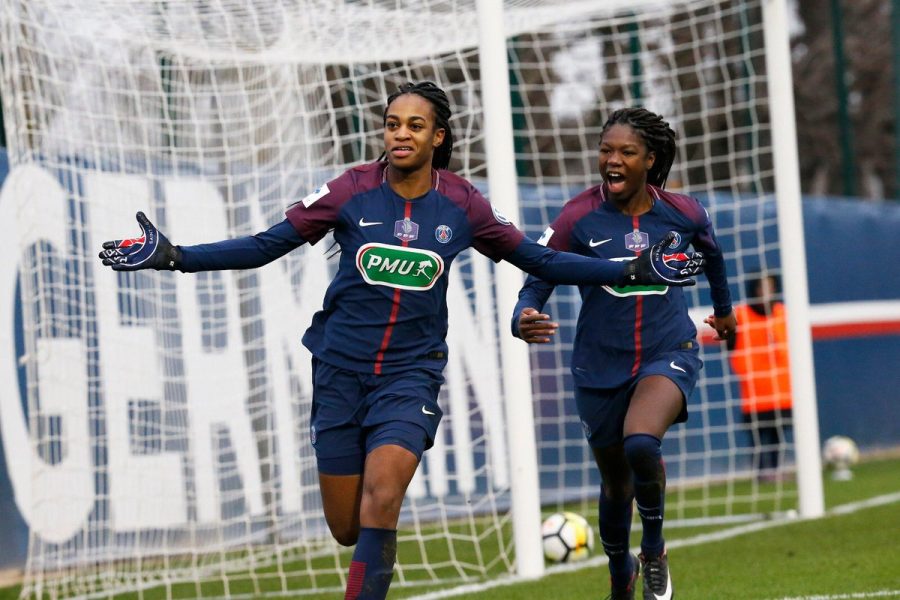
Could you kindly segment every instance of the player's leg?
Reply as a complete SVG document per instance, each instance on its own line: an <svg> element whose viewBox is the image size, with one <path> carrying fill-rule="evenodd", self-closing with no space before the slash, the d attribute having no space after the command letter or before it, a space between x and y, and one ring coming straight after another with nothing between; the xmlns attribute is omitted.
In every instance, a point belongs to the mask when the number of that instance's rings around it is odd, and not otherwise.
<svg viewBox="0 0 900 600"><path fill-rule="evenodd" d="M599 524L600 536L604 551L609 558L611 600L630 599L634 598L635 583L639 570L638 560L630 552L629 545L634 499L631 470L626 461L622 444L618 443L609 447L592 449L602 479L599 503Z"/></svg>
<svg viewBox="0 0 900 600"><path fill-rule="evenodd" d="M696 384L702 364L696 351L692 349L666 354L643 366L634 385L623 429L624 437L623 446L626 457L634 475L635 499L643 526L641 553L645 599L671 598L672 588L663 533L666 476L661 451L661 440L671 424L687 420L687 400Z"/></svg>
<svg viewBox="0 0 900 600"><path fill-rule="evenodd" d="M599 529L601 542L609 560L611 599L630 599L634 597L634 585L637 574L638 562L628 549L633 510L633 491L631 470L626 460L622 444L622 428L628 403L627 388L610 390L576 387L575 396L578 412L602 479L599 503Z"/></svg>
<svg viewBox="0 0 900 600"><path fill-rule="evenodd" d="M366 392L365 379L358 374L313 359L313 391L310 436L316 455L319 478L319 485L326 522L334 538L342 545L351 546L357 542L360 526L359 513L362 491L362 478L365 456L365 451L361 418L365 412L364 400Z"/></svg>
<svg viewBox="0 0 900 600"><path fill-rule="evenodd" d="M644 580L644 599L670 598L672 589L663 535L664 502L666 481L664 465L661 454L661 438L681 412L684 401L681 389L665 376L655 375L642 379L635 388L625 422L623 449L634 476L635 499L643 526L641 545L641 558Z"/></svg>
<svg viewBox="0 0 900 600"><path fill-rule="evenodd" d="M345 596L345 600L382 599L386 597L392 577L397 548L397 526L402 503L408 486L419 463L419 456L402 446L387 444L376 448L367 456L362 488L362 496L360 506L360 533L352 559Z"/></svg>
<svg viewBox="0 0 900 600"><path fill-rule="evenodd" d="M351 546L357 543L360 529L360 521L359 517L362 487L362 475L330 475L319 472L319 485L325 519L330 531L337 542L344 546Z"/></svg>
<svg viewBox="0 0 900 600"><path fill-rule="evenodd" d="M626 459L634 475L634 489L639 513L643 522L642 552L646 555L657 555L662 553L664 545L662 527L666 478L661 452L661 440L666 431L680 414L684 402L681 390L667 377L655 375L641 379L635 388L625 420L623 448Z"/></svg>
<svg viewBox="0 0 900 600"><path fill-rule="evenodd" d="M439 373L412 371L400 375L380 377L376 388L367 397L367 408L364 426L367 457L363 477L359 512L360 534L352 559L345 600L382 599L386 597L391 582L396 555L397 526L404 496L424 452L432 445L442 413L437 405L437 398L443 378Z"/></svg>

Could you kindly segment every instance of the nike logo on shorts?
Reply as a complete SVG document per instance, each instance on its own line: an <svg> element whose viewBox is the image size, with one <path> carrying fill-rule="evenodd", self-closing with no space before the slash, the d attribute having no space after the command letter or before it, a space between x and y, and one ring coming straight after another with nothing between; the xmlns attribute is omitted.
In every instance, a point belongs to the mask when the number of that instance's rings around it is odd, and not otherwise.
<svg viewBox="0 0 900 600"><path fill-rule="evenodd" d="M368 222L364 220L364 217L361 217L358 223L359 227L366 227L384 224L381 222Z"/></svg>
<svg viewBox="0 0 900 600"><path fill-rule="evenodd" d="M589 246L593 248L601 245L610 241L611 241L611 238L606 239L595 242L592 238L589 241Z"/></svg>
<svg viewBox="0 0 900 600"><path fill-rule="evenodd" d="M676 365L674 361L671 361L669 366L673 369L676 370L686 373L686 370L681 367L677 365Z"/></svg>
<svg viewBox="0 0 900 600"><path fill-rule="evenodd" d="M422 410L421 408L423 414L431 416L433 416L437 413L428 410L425 406L422 406Z"/></svg>

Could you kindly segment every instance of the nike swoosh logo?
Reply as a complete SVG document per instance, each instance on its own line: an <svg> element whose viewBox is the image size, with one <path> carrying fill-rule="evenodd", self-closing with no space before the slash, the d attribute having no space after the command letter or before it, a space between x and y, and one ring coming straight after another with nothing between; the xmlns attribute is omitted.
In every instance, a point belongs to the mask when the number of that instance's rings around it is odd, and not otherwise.
<svg viewBox="0 0 900 600"><path fill-rule="evenodd" d="M686 370L681 367L677 365L676 365L674 361L671 361L669 366L673 369L686 373Z"/></svg>
<svg viewBox="0 0 900 600"><path fill-rule="evenodd" d="M593 248L601 245L610 241L611 241L611 238L602 240L596 242L591 238L589 241L589 246Z"/></svg>
<svg viewBox="0 0 900 600"><path fill-rule="evenodd" d="M437 413L427 410L425 406L422 406L422 413L428 415L432 416L436 414Z"/></svg>
<svg viewBox="0 0 900 600"><path fill-rule="evenodd" d="M357 224L361 227L366 227L384 224L381 222L366 222L362 216Z"/></svg>
<svg viewBox="0 0 900 600"><path fill-rule="evenodd" d="M672 592L671 577L669 573L667 573L667 578L666 589L663 595L658 595L654 593L653 595L656 600L672 600Z"/></svg>

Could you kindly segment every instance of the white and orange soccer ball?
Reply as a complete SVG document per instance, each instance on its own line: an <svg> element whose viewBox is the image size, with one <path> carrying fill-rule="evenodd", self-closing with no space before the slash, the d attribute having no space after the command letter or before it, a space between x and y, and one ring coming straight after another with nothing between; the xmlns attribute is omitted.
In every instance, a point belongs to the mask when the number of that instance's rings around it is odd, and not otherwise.
<svg viewBox="0 0 900 600"><path fill-rule="evenodd" d="M586 519L580 515L569 511L552 514L542 523L543 551L546 558L553 562L573 562L583 560L590 556L594 547L594 536L592 528Z"/></svg>

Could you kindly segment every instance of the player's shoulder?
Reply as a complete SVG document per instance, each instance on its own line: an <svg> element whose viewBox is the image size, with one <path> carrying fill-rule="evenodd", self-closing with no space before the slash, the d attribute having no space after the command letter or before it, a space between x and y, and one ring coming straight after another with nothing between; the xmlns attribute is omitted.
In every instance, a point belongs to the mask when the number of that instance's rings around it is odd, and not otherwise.
<svg viewBox="0 0 900 600"><path fill-rule="evenodd" d="M666 190L652 185L648 185L651 195L656 199L685 217L691 221L703 225L709 220L708 214L705 208L698 199L692 196Z"/></svg>
<svg viewBox="0 0 900 600"><path fill-rule="evenodd" d="M599 208L606 200L605 184L599 184L588 188L579 193L566 202L564 209L575 211L583 211L587 212Z"/></svg>
<svg viewBox="0 0 900 600"><path fill-rule="evenodd" d="M490 212L492 208L489 202L476 186L466 178L447 170L437 170L436 175L436 189L440 195L472 218L476 215L482 216Z"/></svg>
<svg viewBox="0 0 900 600"><path fill-rule="evenodd" d="M436 170L437 186L437 190L445 196L456 202L468 202L475 198L483 201L485 199L479 191L468 179L446 169Z"/></svg>
<svg viewBox="0 0 900 600"><path fill-rule="evenodd" d="M329 201L336 204L341 205L354 197L379 187L384 181L384 175L387 162L377 161L350 167L327 184L329 191Z"/></svg>
<svg viewBox="0 0 900 600"><path fill-rule="evenodd" d="M606 200L605 187L601 184L586 189L574 196L565 203L556 221L573 224L599 208Z"/></svg>
<svg viewBox="0 0 900 600"><path fill-rule="evenodd" d="M336 179L339 181L342 180L352 188L357 193L380 186L383 183L385 170L387 163L383 161L376 161L351 167Z"/></svg>
<svg viewBox="0 0 900 600"><path fill-rule="evenodd" d="M317 210L326 207L332 210L338 209L353 197L366 191L380 186L383 179L384 167L387 163L375 162L352 167L337 175L321 185L308 195L290 204L287 209L288 212L302 211L316 205Z"/></svg>

